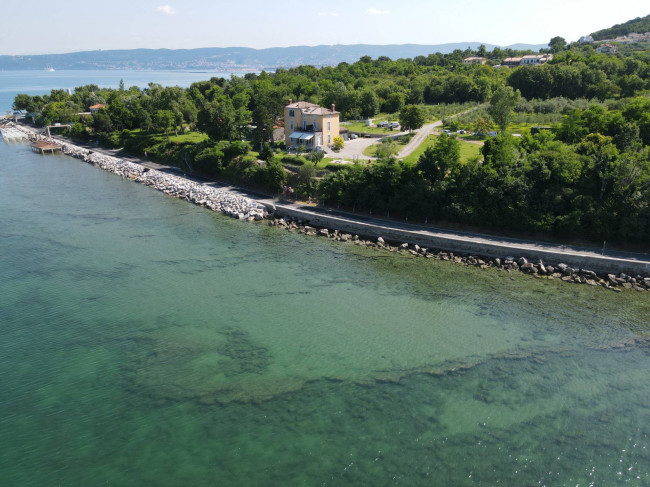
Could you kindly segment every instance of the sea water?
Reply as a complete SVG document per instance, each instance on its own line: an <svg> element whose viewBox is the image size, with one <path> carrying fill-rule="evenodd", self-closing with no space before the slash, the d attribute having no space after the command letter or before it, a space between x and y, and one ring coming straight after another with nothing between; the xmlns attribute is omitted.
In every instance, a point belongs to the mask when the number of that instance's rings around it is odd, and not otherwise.
<svg viewBox="0 0 650 487"><path fill-rule="evenodd" d="M236 221L61 155L43 156L32 153L27 145L0 143L0 470L3 485L163 485L279 485L384 486L557 485L561 486L648 485L650 481L650 293L621 293L403 255L298 234L264 224Z"/></svg>
<svg viewBox="0 0 650 487"><path fill-rule="evenodd" d="M235 73L208 71L197 71L123 70L61 70L57 71L37 70L0 71L0 116L11 110L15 96L20 93L32 95L39 95L50 94L52 89L73 90L77 87L92 84L97 85L101 88L118 88L122 80L127 89L133 85L144 89L151 83L158 83L164 86L175 86L188 87L194 82L208 80L213 77L222 77L228 79Z"/></svg>

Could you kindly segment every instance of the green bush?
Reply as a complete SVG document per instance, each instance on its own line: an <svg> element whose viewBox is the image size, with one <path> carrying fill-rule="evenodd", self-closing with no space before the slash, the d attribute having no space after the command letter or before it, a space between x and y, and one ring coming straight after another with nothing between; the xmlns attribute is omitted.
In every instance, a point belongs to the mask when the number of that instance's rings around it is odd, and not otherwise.
<svg viewBox="0 0 650 487"><path fill-rule="evenodd" d="M197 153L193 154L194 168L197 170L210 175L216 175L220 173L223 168L224 160L224 154L221 150L214 146L209 146L204 148Z"/></svg>
<svg viewBox="0 0 650 487"><path fill-rule="evenodd" d="M337 151L341 150L344 146L344 142L342 138L339 136L335 137L334 137L332 146L333 150Z"/></svg>
<svg viewBox="0 0 650 487"><path fill-rule="evenodd" d="M336 172L341 170L347 166L344 164L327 164L325 167L325 169L331 172Z"/></svg>
<svg viewBox="0 0 650 487"><path fill-rule="evenodd" d="M305 164L307 162L305 158L303 156L293 155L284 155L282 162L285 163L297 166L301 166Z"/></svg>

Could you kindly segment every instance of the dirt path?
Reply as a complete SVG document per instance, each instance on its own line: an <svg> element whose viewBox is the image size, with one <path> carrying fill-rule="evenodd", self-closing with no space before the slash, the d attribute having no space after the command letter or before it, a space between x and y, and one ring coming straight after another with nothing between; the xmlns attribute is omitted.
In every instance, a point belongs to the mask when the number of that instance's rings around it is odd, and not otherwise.
<svg viewBox="0 0 650 487"><path fill-rule="evenodd" d="M429 136L433 134L435 130L443 125L442 119L438 121L425 125L417 131L415 135L408 144L401 149L397 156L399 158L403 158L408 156L414 152L426 139ZM448 118L453 118L470 112L476 109L475 107L469 109L451 116Z"/></svg>
<svg viewBox="0 0 650 487"><path fill-rule="evenodd" d="M443 122L441 120L425 125L419 129L406 146L401 149L397 156L399 158L403 158L409 155L417 149L436 128L442 126Z"/></svg>

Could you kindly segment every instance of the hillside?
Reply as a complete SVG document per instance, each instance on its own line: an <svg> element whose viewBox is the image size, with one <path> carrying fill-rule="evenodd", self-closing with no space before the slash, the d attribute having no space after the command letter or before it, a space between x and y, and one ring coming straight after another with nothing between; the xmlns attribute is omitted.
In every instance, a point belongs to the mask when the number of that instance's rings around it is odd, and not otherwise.
<svg viewBox="0 0 650 487"><path fill-rule="evenodd" d="M392 59L409 58L439 52L443 54L450 53L457 49L464 50L468 48L476 49L482 44L478 42L464 42L435 45L417 45L413 44L395 45L337 45L303 46L257 49L237 47L225 48L209 48L173 50L167 49L148 49L89 51L60 54L10 56L0 56L0 70L39 70L51 67L58 70L115 69L185 69L243 71L270 70L280 67L290 67L302 65L335 65L341 62L354 62L366 55L373 57L385 56ZM529 50L537 51L546 45L517 44L503 49ZM495 45L485 44L490 51Z"/></svg>
<svg viewBox="0 0 650 487"><path fill-rule="evenodd" d="M594 40L599 41L597 40L611 39L629 34L634 32L641 33L650 32L650 15L641 18L637 18L624 23L615 25L610 28L600 30L591 34Z"/></svg>

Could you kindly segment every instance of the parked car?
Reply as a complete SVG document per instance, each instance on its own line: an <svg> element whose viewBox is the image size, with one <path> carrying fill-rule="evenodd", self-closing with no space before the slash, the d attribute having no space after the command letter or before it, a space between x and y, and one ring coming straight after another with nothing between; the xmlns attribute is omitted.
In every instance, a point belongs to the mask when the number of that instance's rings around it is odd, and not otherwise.
<svg viewBox="0 0 650 487"><path fill-rule="evenodd" d="M452 133L451 130L447 129L444 129L443 132L444 133L448 135L450 135Z"/></svg>
<svg viewBox="0 0 650 487"><path fill-rule="evenodd" d="M465 130L461 130L463 129L459 130L458 129L457 134L467 134L467 131Z"/></svg>
<svg viewBox="0 0 650 487"><path fill-rule="evenodd" d="M489 131L488 134L488 136L492 137L496 137L497 136L497 132L495 131Z"/></svg>
<svg viewBox="0 0 650 487"><path fill-rule="evenodd" d="M377 124L377 127L383 128L384 127L388 127L388 122L386 121L382 121Z"/></svg>
<svg viewBox="0 0 650 487"><path fill-rule="evenodd" d="M389 124L390 128L399 128L400 126L398 122L390 122Z"/></svg>
<svg viewBox="0 0 650 487"><path fill-rule="evenodd" d="M358 137L358 135L354 134L350 134L349 137L352 140L357 139Z"/></svg>

